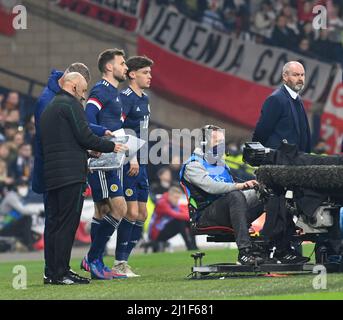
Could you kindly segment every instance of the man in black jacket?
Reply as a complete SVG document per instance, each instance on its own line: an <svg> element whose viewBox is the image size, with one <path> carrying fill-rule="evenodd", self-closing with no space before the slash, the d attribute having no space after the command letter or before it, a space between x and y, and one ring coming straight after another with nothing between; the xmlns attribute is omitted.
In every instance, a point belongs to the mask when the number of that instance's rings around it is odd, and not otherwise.
<svg viewBox="0 0 343 320"><path fill-rule="evenodd" d="M87 170L87 150L109 153L125 151L126 147L98 137L90 129L81 102L85 100L85 95L87 91L87 83L81 74L73 72L66 75L62 90L51 102L43 113L40 122L44 164L44 176L47 193L47 203L50 225L46 231L48 239L47 244L49 253L46 264L52 275L51 284L62 284L89 283L89 280L76 275L69 272L69 264L73 242L80 219L83 203L83 194L85 189Z"/></svg>

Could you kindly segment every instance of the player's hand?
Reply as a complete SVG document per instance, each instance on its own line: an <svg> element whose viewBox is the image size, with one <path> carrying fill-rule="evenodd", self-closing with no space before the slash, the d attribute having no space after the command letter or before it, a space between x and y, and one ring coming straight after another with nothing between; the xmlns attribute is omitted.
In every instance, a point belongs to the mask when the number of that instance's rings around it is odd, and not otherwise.
<svg viewBox="0 0 343 320"><path fill-rule="evenodd" d="M98 158L100 157L102 153L100 152L95 151L91 150L88 151L90 157L93 158Z"/></svg>
<svg viewBox="0 0 343 320"><path fill-rule="evenodd" d="M115 137L114 133L112 131L108 130L106 130L104 134L104 136L111 137Z"/></svg>
<svg viewBox="0 0 343 320"><path fill-rule="evenodd" d="M131 176L137 176L139 173L139 165L137 161L134 161L130 162L130 168L128 172L128 175Z"/></svg>
<svg viewBox="0 0 343 320"><path fill-rule="evenodd" d="M123 153L127 151L128 149L129 148L125 145L121 143L115 143L115 145L114 152L117 153Z"/></svg>

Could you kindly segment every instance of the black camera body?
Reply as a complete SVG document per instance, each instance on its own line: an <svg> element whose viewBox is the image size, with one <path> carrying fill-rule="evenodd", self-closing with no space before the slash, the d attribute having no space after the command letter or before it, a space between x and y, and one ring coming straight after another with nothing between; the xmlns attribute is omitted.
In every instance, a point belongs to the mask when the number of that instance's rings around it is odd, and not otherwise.
<svg viewBox="0 0 343 320"><path fill-rule="evenodd" d="M260 142L250 142L246 143L243 151L243 160L247 163L253 166L258 167L255 172L257 180L260 184L258 192L262 201L267 202L269 197L276 195L285 198L285 206L296 222L296 226L302 229L304 233L319 234L327 233L334 223L343 204L343 156L325 156L308 154L298 151L297 147L284 141L279 149L276 150L264 147Z"/></svg>

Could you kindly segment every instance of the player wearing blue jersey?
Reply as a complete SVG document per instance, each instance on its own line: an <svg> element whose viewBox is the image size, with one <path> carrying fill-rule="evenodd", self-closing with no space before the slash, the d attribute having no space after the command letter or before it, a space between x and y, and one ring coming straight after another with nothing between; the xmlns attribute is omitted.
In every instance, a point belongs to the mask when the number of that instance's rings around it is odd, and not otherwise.
<svg viewBox="0 0 343 320"><path fill-rule="evenodd" d="M90 272L93 279L100 279L107 280L115 278L122 278L127 276L116 273L104 265L102 258L107 242L119 225L122 219L126 214L127 208L120 179L120 174L116 171L96 171L88 174L88 181L91 187L92 191L93 200L95 204L95 212L91 226L91 237L92 243L89 251L86 257L81 261L81 268ZM128 68L125 62L125 56L124 51L117 49L108 49L101 53L98 60L98 67L102 75L102 80L97 83L92 89L89 96L86 107L86 112L88 120L94 133L100 136L111 136L112 132L122 128L122 106L120 102L118 87L119 83L125 81Z"/></svg>
<svg viewBox="0 0 343 320"><path fill-rule="evenodd" d="M149 190L149 186L147 170L148 156L148 128L150 116L150 112L149 97L143 92L150 87L152 77L151 72L153 61L147 57L137 56L127 60L129 84L128 88L122 91L120 95L123 107L123 117L124 121L123 128L132 130L140 138L146 140L146 144L140 152L124 166L123 173L123 188L128 210L126 217L122 220L117 232L117 243L115 256L116 260L112 270L117 273L124 274L129 277L139 276L133 272L128 264L128 259L131 252L141 237L143 226L147 216L147 211L146 207Z"/></svg>

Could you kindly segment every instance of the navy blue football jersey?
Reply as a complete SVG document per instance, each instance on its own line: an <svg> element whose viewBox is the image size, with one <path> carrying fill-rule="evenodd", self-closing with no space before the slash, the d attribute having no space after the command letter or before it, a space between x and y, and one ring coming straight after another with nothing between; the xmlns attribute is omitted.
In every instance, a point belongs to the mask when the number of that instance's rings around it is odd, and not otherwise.
<svg viewBox="0 0 343 320"><path fill-rule="evenodd" d="M150 110L149 99L147 95L143 93L142 97L138 96L130 87L120 92L120 98L122 103L123 111L123 121L124 119L123 128L133 129L136 133L137 137L144 139L147 137L148 130L150 117Z"/></svg>
<svg viewBox="0 0 343 320"><path fill-rule="evenodd" d="M114 131L122 128L123 123L122 112L123 112L118 89L105 80L101 80L93 87L90 93L89 98L86 105L86 111L88 122L94 125L91 128L95 134L99 136L103 136L106 130Z"/></svg>
<svg viewBox="0 0 343 320"><path fill-rule="evenodd" d="M138 151L137 156L139 163L143 164L147 164L148 158L148 132L150 116L150 110L149 99L147 95L143 93L141 97L138 95L129 87L128 89L122 90L120 94L120 98L122 103L123 111L123 129L130 129L135 131L137 137L142 139L146 141L146 144Z"/></svg>

